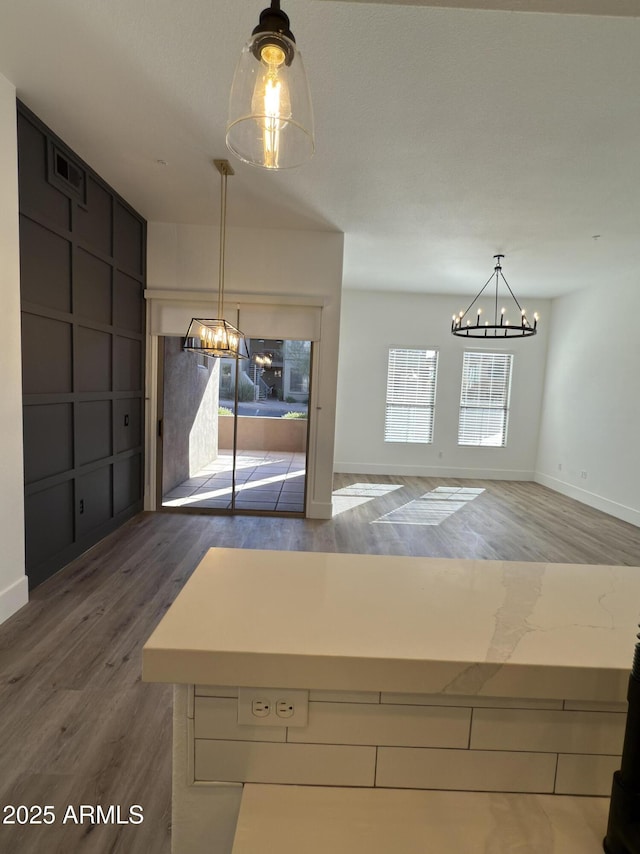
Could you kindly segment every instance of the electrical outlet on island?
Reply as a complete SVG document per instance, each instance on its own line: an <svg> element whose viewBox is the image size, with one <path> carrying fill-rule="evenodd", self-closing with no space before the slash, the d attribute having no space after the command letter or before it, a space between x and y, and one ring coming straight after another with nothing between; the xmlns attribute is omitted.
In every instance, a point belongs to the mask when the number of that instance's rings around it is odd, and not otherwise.
<svg viewBox="0 0 640 854"><path fill-rule="evenodd" d="M308 725L308 691L299 689L245 688L241 687L238 691L238 704L237 721L239 725L282 727L303 727Z"/></svg>

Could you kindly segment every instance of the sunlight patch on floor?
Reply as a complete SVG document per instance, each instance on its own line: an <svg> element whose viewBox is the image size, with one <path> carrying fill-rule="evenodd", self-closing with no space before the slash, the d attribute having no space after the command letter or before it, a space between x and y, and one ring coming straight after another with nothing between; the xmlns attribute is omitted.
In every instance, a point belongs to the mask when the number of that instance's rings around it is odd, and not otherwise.
<svg viewBox="0 0 640 854"><path fill-rule="evenodd" d="M402 487L402 485L383 483L357 483L338 489L333 492L333 496L359 496L376 497L385 495Z"/></svg>
<svg viewBox="0 0 640 854"><path fill-rule="evenodd" d="M201 489L196 493L189 496L185 496L163 501L163 506L176 507L182 507L202 501L222 498L227 496L230 500L233 491L231 486L214 489ZM302 470L294 471L269 477L236 484L235 490L237 494L253 489L263 488L270 485L281 484L293 478L302 477L306 474L303 468Z"/></svg>
<svg viewBox="0 0 640 854"><path fill-rule="evenodd" d="M485 490L480 488L460 487L437 487L436 489L395 509L375 520L371 524L382 523L391 524L438 525L470 502Z"/></svg>
<svg viewBox="0 0 640 854"><path fill-rule="evenodd" d="M357 483L333 491L332 508L332 517L334 518L342 513L355 508L376 498L385 495L398 489L402 488L402 485L383 483Z"/></svg>

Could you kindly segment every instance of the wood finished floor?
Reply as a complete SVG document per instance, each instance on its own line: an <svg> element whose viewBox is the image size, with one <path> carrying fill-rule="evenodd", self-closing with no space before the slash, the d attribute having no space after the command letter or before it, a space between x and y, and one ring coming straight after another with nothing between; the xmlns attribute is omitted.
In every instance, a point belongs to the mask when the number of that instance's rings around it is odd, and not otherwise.
<svg viewBox="0 0 640 854"><path fill-rule="evenodd" d="M558 562L640 566L640 530L533 483L337 475L335 489L355 483L396 483L403 487L340 514L330 521L151 513L140 514L33 592L30 603L0 628L0 804L55 805L57 817L55 826L0 826L0 853L14 854L170 854L171 687L140 682L141 647L208 548L214 546ZM436 526L369 524L380 516L441 485L484 487L484 493ZM145 821L139 825L80 826L61 823L66 805L99 804L143 805Z"/></svg>

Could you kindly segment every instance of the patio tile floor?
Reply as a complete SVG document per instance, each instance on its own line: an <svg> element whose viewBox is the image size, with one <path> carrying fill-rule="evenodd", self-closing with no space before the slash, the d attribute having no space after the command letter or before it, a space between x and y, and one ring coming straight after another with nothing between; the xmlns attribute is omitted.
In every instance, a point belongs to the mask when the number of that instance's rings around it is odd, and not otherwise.
<svg viewBox="0 0 640 854"><path fill-rule="evenodd" d="M236 508L243 510L255 509L261 511L304 512L304 498L306 458L304 454L273 451L264 452L250 450L236 454ZM216 459L164 495L162 501L162 507L216 509L229 509L231 505L232 472L233 458L231 453L222 451Z"/></svg>

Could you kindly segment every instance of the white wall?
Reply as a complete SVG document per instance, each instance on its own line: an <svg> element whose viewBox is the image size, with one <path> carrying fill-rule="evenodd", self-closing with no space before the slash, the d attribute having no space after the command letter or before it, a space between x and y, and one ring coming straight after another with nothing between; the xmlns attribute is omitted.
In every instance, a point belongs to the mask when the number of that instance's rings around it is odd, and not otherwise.
<svg viewBox="0 0 640 854"><path fill-rule="evenodd" d="M542 315L538 334L525 340L503 341L498 344L457 338L450 334L451 315L467 303L459 297L355 291L344 291L342 300L335 464L336 471L349 472L508 479L533 479L537 448L540 407L543 389L547 332L551 304L543 299L525 307ZM462 448L457 446L458 415L463 351L488 349L514 353L510 419L506 448ZM383 439L388 352L392 347L438 349L439 359L433 444L409 444L385 443ZM490 303L483 303L484 312L492 311Z"/></svg>
<svg viewBox="0 0 640 854"><path fill-rule="evenodd" d="M317 518L330 518L333 468L336 390L343 252L343 234L311 231L228 228L227 232L225 293L243 295L243 302L250 306L254 294L272 323L288 320L289 328L306 329L304 314L307 309L318 314L317 332L313 336L314 348L310 410L309 463L307 475L307 515ZM170 321L170 312L150 312L151 346L155 333L185 335L187 316L213 316L209 314L191 314L195 294L214 298L217 291L218 265L218 231L209 227L164 223L149 223L147 287L152 303L158 303L163 291L172 294L175 310ZM281 338L288 336L275 331L273 327L254 332L241 326L247 334ZM147 377L152 417L156 392L152 374ZM154 431L149 429L150 458L153 453ZM153 365L156 353L150 346L148 364ZM305 331L288 337L307 338ZM262 308L257 304L252 313L255 318ZM236 319L232 313L227 317L232 323ZM296 304L302 306L296 316Z"/></svg>
<svg viewBox="0 0 640 854"><path fill-rule="evenodd" d="M611 284L554 300L552 324L550 329L546 381L535 479L552 488L636 525L640 525L640 332L637 325L640 314L640 280L631 282Z"/></svg>
<svg viewBox="0 0 640 854"><path fill-rule="evenodd" d="M0 435L2 439L2 451L0 455L0 593L0 624L28 601L27 580L25 575L22 444L22 414L18 211L16 116L15 87L0 74L0 305L0 340L2 344L2 356L0 360Z"/></svg>

